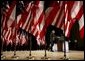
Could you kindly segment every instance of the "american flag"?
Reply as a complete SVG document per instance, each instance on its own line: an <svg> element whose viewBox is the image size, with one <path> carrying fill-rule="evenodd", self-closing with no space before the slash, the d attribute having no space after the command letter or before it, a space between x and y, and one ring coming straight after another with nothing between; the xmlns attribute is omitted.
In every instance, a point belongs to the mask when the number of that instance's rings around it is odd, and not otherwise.
<svg viewBox="0 0 85 61"><path fill-rule="evenodd" d="M63 9L62 5L59 4L63 4L63 2L58 3L57 1L51 1L48 6L47 9L45 10L45 18L44 18L44 21L41 24L42 25L41 32L40 32L40 36L42 40L45 40L46 30L49 25L52 25L58 27L56 25L57 22L59 22L59 20L60 18L59 18L62 14L60 14L62 11L60 10ZM62 7L61 9L59 8ZM63 22L62 19L61 20ZM61 12L58 11L61 11Z"/></svg>
<svg viewBox="0 0 85 61"><path fill-rule="evenodd" d="M32 34L35 36L38 44L39 46L41 42L40 33L41 32L40 27L41 22L44 21L44 10L43 12L44 8L44 1L38 1L34 2L32 10L33 18L31 29Z"/></svg>
<svg viewBox="0 0 85 61"><path fill-rule="evenodd" d="M3 19L2 18L3 23L2 27L3 31L3 35L4 41L5 39L8 45L11 41L12 42L11 38L12 40L12 29L15 27L13 27L15 19L16 7L16 1L3 1L3 5L2 10L3 8L3 15L2 13Z"/></svg>
<svg viewBox="0 0 85 61"><path fill-rule="evenodd" d="M70 35L70 31L73 25L74 23L75 25L76 20L74 19L77 19L79 23L79 25L80 35L83 40L84 36L84 20L83 5L83 1L48 1L50 2L46 1L17 1L17 4L14 2L16 1L12 1L10 5L9 3L6 4L2 3L8 8L4 8L4 5L3 7L4 11L3 12L4 15L2 17L3 22L2 20L3 26L2 28L3 32L3 36L4 36L6 40L11 40L9 39L13 40L13 38L12 34L14 34L13 32L15 29L15 23L14 19L15 20L17 21L16 26L16 30L19 30L20 28L32 34L36 37L37 43L39 45L41 44L39 43L45 44L46 42L45 37L47 28L49 25L56 26L56 28L58 28L62 29L66 37L69 37ZM23 40L25 42L21 43L23 44L27 41ZM16 4L17 6L17 7L16 9ZM25 36L24 34L23 37ZM16 16L16 20L15 18ZM20 36L22 36L21 34Z"/></svg>
<svg viewBox="0 0 85 61"><path fill-rule="evenodd" d="M21 44L22 45L26 43L28 35L25 35L26 30L28 32L27 26L28 28L29 18L30 18L30 7L31 7L31 3L29 2L24 3L24 1L18 1L18 3L17 3L17 10L18 12L17 12L17 24L16 24L17 27L16 27L17 31L19 31L18 33L20 32L20 34L17 35L21 37L17 37L18 40L17 43ZM23 30L25 30L25 32ZM20 31L19 30L20 30ZM21 32L20 31L21 31ZM27 37L26 37L27 36Z"/></svg>
<svg viewBox="0 0 85 61"><path fill-rule="evenodd" d="M73 25L73 23L74 25L76 21L78 21L79 25L79 28L81 39L85 38L84 37L84 18L83 5L83 1L67 1L65 5L65 9L66 11L65 10L66 15L65 20L65 36L69 36L68 37L70 36L70 31ZM76 19L77 19L78 20L76 20Z"/></svg>

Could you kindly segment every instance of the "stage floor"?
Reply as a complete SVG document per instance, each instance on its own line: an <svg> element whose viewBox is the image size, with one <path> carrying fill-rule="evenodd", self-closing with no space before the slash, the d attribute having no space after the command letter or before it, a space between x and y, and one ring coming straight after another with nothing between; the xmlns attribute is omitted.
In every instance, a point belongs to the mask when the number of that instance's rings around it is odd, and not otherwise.
<svg viewBox="0 0 85 61"><path fill-rule="evenodd" d="M14 52L12 51L4 51L3 54L3 55L7 57L3 59L1 57L1 60L27 60L29 59L25 58L29 56L29 51L16 51L16 55L19 57L16 59L10 58L13 56ZM70 50L67 54L66 52L67 58L69 58L69 60L84 60L84 51L74 51ZM49 57L48 60L61 60L63 59L60 59L64 57L64 53L62 52L54 52L46 51L47 53L47 57ZM44 60L40 58L44 57L44 55L45 51L43 50L33 50L35 51L31 51L32 55L34 58L31 60Z"/></svg>

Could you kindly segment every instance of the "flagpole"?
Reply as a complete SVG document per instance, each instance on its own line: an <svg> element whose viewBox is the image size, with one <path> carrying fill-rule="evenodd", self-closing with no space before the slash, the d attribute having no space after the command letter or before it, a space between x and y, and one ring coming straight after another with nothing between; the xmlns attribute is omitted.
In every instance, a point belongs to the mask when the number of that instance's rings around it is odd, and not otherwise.
<svg viewBox="0 0 85 61"><path fill-rule="evenodd" d="M65 39L66 41L65 34L65 16L64 18L64 33L63 31L64 35L61 35L65 38L63 39L64 43L64 57L60 59L69 60L66 55L66 48ZM65 10L66 8L65 7L65 3L64 6ZM65 11L64 12L65 14Z"/></svg>
<svg viewBox="0 0 85 61"><path fill-rule="evenodd" d="M15 32L14 37L15 35L14 44L14 55L11 57L14 59L18 59L18 56L16 56L16 40L17 28L16 30L17 23L17 19L16 12L15 13L15 27L14 32L15 30L14 34ZM14 10L16 11L16 9Z"/></svg>
<svg viewBox="0 0 85 61"><path fill-rule="evenodd" d="M34 56L32 56L31 51L32 44L31 40L32 42L31 35L30 33L30 47L29 56L27 58L28 60L33 59L34 61ZM29 30L31 34L31 23L30 25L30 30Z"/></svg>
<svg viewBox="0 0 85 61"><path fill-rule="evenodd" d="M43 58L44 59L49 59L47 58L46 49L46 43L45 45L45 54Z"/></svg>
<svg viewBox="0 0 85 61"><path fill-rule="evenodd" d="M1 59L5 59L6 57L7 56L3 55L3 40L2 38L2 42L1 53ZM3 39L3 34L2 37Z"/></svg>
<svg viewBox="0 0 85 61"><path fill-rule="evenodd" d="M3 54L3 40L4 42L3 37L4 39L3 34L3 19L1 23L2 23L2 27L1 36L2 34L1 38L2 42L1 47L1 59L4 59L5 57ZM2 12L1 13L3 18L3 8L1 10Z"/></svg>
<svg viewBox="0 0 85 61"><path fill-rule="evenodd" d="M29 56L31 56L31 34L30 37L30 51Z"/></svg>
<svg viewBox="0 0 85 61"><path fill-rule="evenodd" d="M63 44L64 48L64 52L62 53L64 53L64 57L60 59L69 60L69 58L67 58L66 53L66 48L65 39L66 41L65 34L65 29L64 30L64 35L61 36L63 36L63 40L64 46ZM64 26L65 27L65 23Z"/></svg>
<svg viewBox="0 0 85 61"><path fill-rule="evenodd" d="M64 58L62 59L67 60L69 60L66 55L66 48L65 39L66 41L65 34L65 20L64 21ZM64 7L66 10L65 6ZM64 3L64 5L65 5L65 4ZM65 19L65 16L64 18Z"/></svg>
<svg viewBox="0 0 85 61"><path fill-rule="evenodd" d="M64 37L64 55L63 59L65 60L69 60L66 55L66 49L65 38L65 34Z"/></svg>
<svg viewBox="0 0 85 61"><path fill-rule="evenodd" d="M50 58L48 57L47 56L46 48L47 44L45 44L45 53L44 57L43 57L40 59L47 60Z"/></svg>
<svg viewBox="0 0 85 61"><path fill-rule="evenodd" d="M30 22L29 32L30 34L30 47L29 56L25 58L27 58L29 60L33 59L34 61L34 56L32 56L31 51L32 44L32 40L31 37L32 39L31 32L31 27L32 23ZM31 17L30 19L32 19L32 15ZM31 6L33 3L32 1L32 3ZM30 13L32 14L32 12Z"/></svg>
<svg viewBox="0 0 85 61"><path fill-rule="evenodd" d="M47 57L46 48L47 44L45 42L45 53L44 57L43 57L40 59L48 60L49 57ZM45 13L45 8L44 10L44 15ZM45 20L45 15L44 17L44 22ZM45 39L46 39L46 38L45 37Z"/></svg>
<svg viewBox="0 0 85 61"><path fill-rule="evenodd" d="M66 46L65 42L66 38L65 40L65 35L62 37L64 37L64 41L63 39L64 45L64 50L63 54L64 52L64 57L60 59L66 60L70 60L69 59L66 54Z"/></svg>
<svg viewBox="0 0 85 61"><path fill-rule="evenodd" d="M32 42L31 41L32 41L31 38L31 33L30 35L30 46L29 57L28 55L27 59L34 59L34 58L31 53Z"/></svg>

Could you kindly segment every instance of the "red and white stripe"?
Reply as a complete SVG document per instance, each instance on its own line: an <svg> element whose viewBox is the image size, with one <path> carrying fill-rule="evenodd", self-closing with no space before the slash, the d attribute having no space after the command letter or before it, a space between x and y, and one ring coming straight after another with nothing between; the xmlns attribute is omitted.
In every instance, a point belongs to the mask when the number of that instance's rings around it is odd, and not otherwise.
<svg viewBox="0 0 85 61"><path fill-rule="evenodd" d="M12 23L16 20L15 19L16 7L16 2L14 0L13 3L10 7L8 11L9 12L6 12L7 17L6 15L5 27L7 27L8 30L5 29L7 28L4 28L3 33L5 34L3 34L5 37L5 39L8 45L12 40L11 41L12 33L11 28L14 28L10 26L15 24Z"/></svg>
<svg viewBox="0 0 85 61"><path fill-rule="evenodd" d="M64 2L62 1L60 1L60 7L59 11L58 18L56 18L56 22L55 23L56 27L61 29L61 27L63 27L64 21L64 8L65 10L64 6ZM62 29L62 31L63 30L65 29Z"/></svg>
<svg viewBox="0 0 85 61"><path fill-rule="evenodd" d="M25 35L23 34L21 34L20 37L20 39L18 39L18 36L17 38L19 41L15 42L18 43L20 40L21 46L22 45L25 44L27 40Z"/></svg>
<svg viewBox="0 0 85 61"><path fill-rule="evenodd" d="M27 25L28 25L31 12L31 10L32 2L28 3L25 5L25 11L21 12L21 14L17 16L17 28L18 30L20 26L21 28L26 30L27 29Z"/></svg>
<svg viewBox="0 0 85 61"><path fill-rule="evenodd" d="M79 25L80 35L83 40L84 36L84 14L82 14L81 18L79 20Z"/></svg>
<svg viewBox="0 0 85 61"><path fill-rule="evenodd" d="M31 24L32 22L31 27L31 32L36 38L38 46L39 45L40 45L41 42L40 37L40 24L43 20L44 16L44 11L43 13L44 7L44 1L36 1L33 8L32 12L33 16L32 20ZM35 11L34 12L34 10L35 10Z"/></svg>
<svg viewBox="0 0 85 61"><path fill-rule="evenodd" d="M49 25L55 25L59 16L61 10L60 9L60 5L58 4L53 3L53 5L51 6L49 11L47 10L46 16L44 21L46 22L44 24L42 30L40 34L42 40L45 40L45 34L46 30ZM51 9L51 7L52 7L52 8ZM62 14L62 16L63 16L63 15ZM61 19L60 18L60 20L61 20ZM60 24L59 23L59 25L60 25Z"/></svg>
<svg viewBox="0 0 85 61"><path fill-rule="evenodd" d="M82 34L80 35L83 39L84 33L83 35L84 31L84 25L83 21L84 23L83 13L84 15L83 10L83 1L76 1L70 2L72 1L68 2L67 3L67 10L66 14L68 14L66 17L68 18L66 19L65 23L66 21L65 26L65 36L68 36L69 38L71 27L72 29L72 26L75 22L75 17L79 22L79 26L80 26L79 30L82 29L83 29L80 33ZM68 13L69 11L69 14Z"/></svg>
<svg viewBox="0 0 85 61"><path fill-rule="evenodd" d="M31 14L32 2L29 3L28 2L25 6L25 11L21 12L21 14L17 16L17 29L18 31L19 27L27 31L27 33L30 26L30 24L29 24L31 20L31 18L30 20ZM22 38L24 39L19 39L23 41L20 41L22 45L26 42L26 38L23 38L24 36ZM20 36L21 36L21 35L20 34Z"/></svg>
<svg viewBox="0 0 85 61"><path fill-rule="evenodd" d="M79 24L79 28L80 34L81 39L84 39L84 16L83 5L83 1L80 1L79 4L79 8L80 8L77 15L75 16L77 17L79 21L78 20Z"/></svg>

